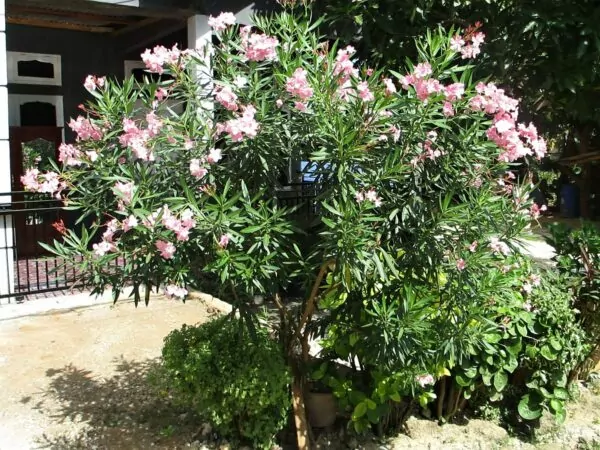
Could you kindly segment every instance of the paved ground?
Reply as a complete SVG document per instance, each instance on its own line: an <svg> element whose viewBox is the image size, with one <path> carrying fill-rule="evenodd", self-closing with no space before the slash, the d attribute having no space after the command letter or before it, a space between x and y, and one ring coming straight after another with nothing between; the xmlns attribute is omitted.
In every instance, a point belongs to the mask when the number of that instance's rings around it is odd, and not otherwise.
<svg viewBox="0 0 600 450"><path fill-rule="evenodd" d="M125 301L113 307L109 302L83 308L75 308L83 299L60 305L69 308L41 313L42 306L15 305L29 308L35 315L13 318L4 310L5 319L0 318L0 384L2 391L0 398L0 450L99 448L108 449L183 448L170 442L171 429L156 421L165 418L164 424L179 422L179 414L165 405L165 401L149 395L147 391L146 375L160 353L164 337L173 329L185 323L191 324L208 320L210 316L219 312L220 304L191 300L185 304L159 297L151 300L149 307L141 306L135 309L133 303Z"/></svg>

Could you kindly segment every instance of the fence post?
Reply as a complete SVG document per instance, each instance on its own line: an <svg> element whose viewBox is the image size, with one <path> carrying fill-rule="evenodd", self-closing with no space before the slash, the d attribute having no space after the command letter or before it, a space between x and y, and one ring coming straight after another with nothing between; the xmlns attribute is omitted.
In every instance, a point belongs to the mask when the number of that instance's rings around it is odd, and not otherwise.
<svg viewBox="0 0 600 450"><path fill-rule="evenodd" d="M11 181L9 131L8 106L7 75L6 33L5 22L5 0L0 0L0 192L7 193L12 190ZM14 293L14 236L13 219L11 215L2 215L0 219L0 295L4 295ZM12 199L10 195L1 195L0 204L10 204ZM9 296L4 302L10 302ZM0 305L4 301L0 300Z"/></svg>

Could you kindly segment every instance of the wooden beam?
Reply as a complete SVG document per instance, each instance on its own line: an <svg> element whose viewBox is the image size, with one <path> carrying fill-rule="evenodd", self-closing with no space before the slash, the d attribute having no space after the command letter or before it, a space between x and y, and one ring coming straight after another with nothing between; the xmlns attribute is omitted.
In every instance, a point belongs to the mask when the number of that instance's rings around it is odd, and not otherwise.
<svg viewBox="0 0 600 450"><path fill-rule="evenodd" d="M72 23L24 17L6 15L6 22L10 24L26 25L46 28L61 29L100 33L109 33L114 31L114 29L110 27L96 26L87 25L79 23Z"/></svg>
<svg viewBox="0 0 600 450"><path fill-rule="evenodd" d="M52 8L57 10L114 16L132 16L166 18L186 18L192 13L188 10L184 10L173 8L152 9L148 8L126 6L88 1L62 0L51 0ZM48 0L5 0L7 9L14 5L43 8L48 6Z"/></svg>
<svg viewBox="0 0 600 450"><path fill-rule="evenodd" d="M123 45L124 48L123 53L125 54L144 47L162 38L182 29L187 25L187 21L180 20L171 23L171 25L162 25L154 33L144 33L144 37L128 36L129 43Z"/></svg>
<svg viewBox="0 0 600 450"><path fill-rule="evenodd" d="M68 17L78 20L86 20L113 23L124 24L126 25L132 22L130 19L126 19L121 16L112 16L74 11L70 11L50 9L39 7L33 7L14 5L9 5L7 8L7 14L11 15L12 14L22 16L28 14L39 16L55 16L64 18Z"/></svg>
<svg viewBox="0 0 600 450"><path fill-rule="evenodd" d="M117 30L112 33L113 36L118 36L129 33L138 29L151 25L160 21L160 19L155 17L145 18L145 19L134 22L122 28Z"/></svg>

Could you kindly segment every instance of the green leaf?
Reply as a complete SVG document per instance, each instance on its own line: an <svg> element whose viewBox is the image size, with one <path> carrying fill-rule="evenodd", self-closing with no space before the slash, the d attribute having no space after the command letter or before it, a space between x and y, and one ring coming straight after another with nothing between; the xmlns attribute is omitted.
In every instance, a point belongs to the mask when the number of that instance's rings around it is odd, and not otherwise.
<svg viewBox="0 0 600 450"><path fill-rule="evenodd" d="M500 392L505 388L508 383L508 375L503 371L502 371L495 373L493 381L494 387L498 392Z"/></svg>
<svg viewBox="0 0 600 450"><path fill-rule="evenodd" d="M557 356L553 351L548 345L543 345L540 352L542 356L546 359L550 361L553 361L557 359Z"/></svg>
<svg viewBox="0 0 600 450"><path fill-rule="evenodd" d="M562 346L559 340L555 337L551 337L549 340L549 343L555 350L560 351L562 348Z"/></svg>
<svg viewBox="0 0 600 450"><path fill-rule="evenodd" d="M563 400L567 400L569 399L569 395L568 391L564 388L559 387L555 387L553 392L555 397L558 399Z"/></svg>
<svg viewBox="0 0 600 450"><path fill-rule="evenodd" d="M542 416L542 411L541 407L538 402L533 401L529 394L523 397L519 403L518 407L518 411L521 417L526 420L534 420Z"/></svg>
<svg viewBox="0 0 600 450"><path fill-rule="evenodd" d="M366 414L368 408L367 403L363 401L362 403L357 404L353 412L352 417L353 422Z"/></svg>

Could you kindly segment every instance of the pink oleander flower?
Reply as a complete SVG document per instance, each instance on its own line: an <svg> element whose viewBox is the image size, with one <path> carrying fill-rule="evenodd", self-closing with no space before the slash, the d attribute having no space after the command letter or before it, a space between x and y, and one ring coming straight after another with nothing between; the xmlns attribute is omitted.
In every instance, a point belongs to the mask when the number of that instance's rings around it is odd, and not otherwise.
<svg viewBox="0 0 600 450"><path fill-rule="evenodd" d="M460 52L464 46L465 42L461 36L457 34L451 38L450 48L455 52Z"/></svg>
<svg viewBox="0 0 600 450"><path fill-rule="evenodd" d="M366 200L372 203L376 207L380 207L382 204L382 199L378 196L376 191L372 188L367 191L360 191L355 194L355 198L358 203L360 203Z"/></svg>
<svg viewBox="0 0 600 450"><path fill-rule="evenodd" d="M445 117L451 117L455 115L455 112L452 103L448 101L445 101L443 105L442 111Z"/></svg>
<svg viewBox="0 0 600 450"><path fill-rule="evenodd" d="M419 375L415 377L415 380L417 384L418 384L423 388L427 387L426 386L435 384L435 380L433 376L429 374L422 374L424 375Z"/></svg>
<svg viewBox="0 0 600 450"><path fill-rule="evenodd" d="M366 73L367 76L369 77L373 75L374 71L375 70L371 68L367 68Z"/></svg>
<svg viewBox="0 0 600 450"><path fill-rule="evenodd" d="M294 72L292 76L287 79L286 84L286 91L292 95L300 98L300 100L304 102L313 96L314 91L313 90L308 83L306 70L302 68L297 68Z"/></svg>
<svg viewBox="0 0 600 450"><path fill-rule="evenodd" d="M507 244L501 241L497 238L493 236L490 240L489 247L494 253L498 253L502 254L506 256L510 253L510 249Z"/></svg>
<svg viewBox="0 0 600 450"><path fill-rule="evenodd" d="M113 241L114 234L118 231L119 227L119 222L115 219L113 219L105 223L106 229L102 236L102 240L105 242L112 243Z"/></svg>
<svg viewBox="0 0 600 450"><path fill-rule="evenodd" d="M205 167L201 166L201 161L198 159L193 159L190 161L190 165L189 167L191 175L199 179L203 178L208 172L208 171Z"/></svg>
<svg viewBox="0 0 600 450"><path fill-rule="evenodd" d="M66 187L65 181L60 181L59 174L52 172L40 173L38 169L30 168L26 172L21 178L21 182L23 183L25 190L34 192L55 194L55 198L60 198L60 194Z"/></svg>
<svg viewBox="0 0 600 450"><path fill-rule="evenodd" d="M368 82L364 81L358 83L357 88L358 96L364 101L371 101L375 99L374 95L373 94L369 88Z"/></svg>
<svg viewBox="0 0 600 450"><path fill-rule="evenodd" d="M166 89L162 88L158 88L155 93L155 96L158 101L161 101L168 97L168 92Z"/></svg>
<svg viewBox="0 0 600 450"><path fill-rule="evenodd" d="M241 89L247 85L248 81L249 80L245 77L241 75L238 75L234 78L233 83L238 89Z"/></svg>
<svg viewBox="0 0 600 450"><path fill-rule="evenodd" d="M85 154L86 156L92 163L96 161L99 155L98 154L96 151L86 151Z"/></svg>
<svg viewBox="0 0 600 450"><path fill-rule="evenodd" d="M251 61L264 61L262 60L272 61L277 59L276 47L280 44L277 38L268 36L264 34L252 33L251 35L248 30L244 31L245 27L241 30L242 42L242 48L247 59Z"/></svg>
<svg viewBox="0 0 600 450"><path fill-rule="evenodd" d="M443 92L445 96L448 101L455 101L459 99L464 95L465 89L464 83L453 83L443 88Z"/></svg>
<svg viewBox="0 0 600 450"><path fill-rule="evenodd" d="M351 46L347 46L346 48L338 50L334 67L333 74L335 76L339 76L338 84L343 84L347 81L353 76L355 77L358 75L358 71L354 67L354 65L350 58L355 52L355 48Z"/></svg>
<svg viewBox="0 0 600 450"><path fill-rule="evenodd" d="M530 283L526 282L522 284L522 289L525 293L529 294L533 291L533 287Z"/></svg>
<svg viewBox="0 0 600 450"><path fill-rule="evenodd" d="M101 130L90 122L90 120L81 116L78 116L77 119L71 119L68 125L77 135L77 140L98 140L102 139L103 134Z"/></svg>
<svg viewBox="0 0 600 450"><path fill-rule="evenodd" d="M432 74L432 68L430 64L426 62L424 63L420 63L415 66L413 73L416 78L421 79L426 77Z"/></svg>
<svg viewBox="0 0 600 450"><path fill-rule="evenodd" d="M218 243L219 247L223 249L227 247L230 240L230 236L227 234L223 234L220 238Z"/></svg>
<svg viewBox="0 0 600 450"><path fill-rule="evenodd" d="M190 150L194 148L194 141L188 138L187 137L184 141L184 149L186 150Z"/></svg>
<svg viewBox="0 0 600 450"><path fill-rule="evenodd" d="M136 217L132 215L129 216L129 217L124 220L123 219L122 227L124 232L126 232L138 226L138 221Z"/></svg>
<svg viewBox="0 0 600 450"><path fill-rule="evenodd" d="M385 86L385 94L389 96L397 92L396 86L394 84L392 80L388 78L383 78L383 82Z"/></svg>
<svg viewBox="0 0 600 450"><path fill-rule="evenodd" d="M126 205L130 204L133 198L135 190L135 184L132 182L124 183L120 182L116 182L113 188L114 192L119 196L122 202Z"/></svg>
<svg viewBox="0 0 600 450"><path fill-rule="evenodd" d="M152 111L146 115L147 129L149 136L154 137L152 136L157 136L159 132L163 125L163 121Z"/></svg>
<svg viewBox="0 0 600 450"><path fill-rule="evenodd" d="M78 148L71 144L62 143L59 147L59 161L68 166L77 166L82 164L82 152Z"/></svg>
<svg viewBox="0 0 600 450"><path fill-rule="evenodd" d="M459 271L463 271L466 267L466 262L464 261L465 260L461 258L457 260L456 265L456 266Z"/></svg>
<svg viewBox="0 0 600 450"><path fill-rule="evenodd" d="M37 192L40 186L39 177L40 173L38 169L33 168L29 168L21 178L21 182L27 191Z"/></svg>
<svg viewBox="0 0 600 450"><path fill-rule="evenodd" d="M141 55L142 60L150 72L161 74L164 72L164 65L174 65L178 64L181 55L181 51L177 49L177 45L174 45L171 50L159 45L153 48L153 50L147 49Z"/></svg>
<svg viewBox="0 0 600 450"><path fill-rule="evenodd" d="M307 104L299 101L295 101L297 102L294 102L294 108L301 112L306 112L307 110Z"/></svg>
<svg viewBox="0 0 600 450"><path fill-rule="evenodd" d="M394 143L395 142L396 142L400 139L401 135L401 129L398 127L394 125L391 125L389 129L389 131L392 135Z"/></svg>
<svg viewBox="0 0 600 450"><path fill-rule="evenodd" d="M238 106L237 102L238 98L236 94L232 91L230 87L226 86L217 86L215 89L215 100L221 104L225 108L230 111L238 111Z"/></svg>
<svg viewBox="0 0 600 450"><path fill-rule="evenodd" d="M209 16L208 25L216 31L220 31L225 30L228 26L236 24L236 18L234 14L230 12L221 12L217 17Z"/></svg>
<svg viewBox="0 0 600 450"><path fill-rule="evenodd" d="M150 137L150 132L147 130L142 130L138 128L133 120L126 118L123 121L123 129L124 133L119 138L120 144L131 149L135 156L140 159L148 161L154 161L154 156L152 152L148 147L148 141ZM153 122L152 129L157 132L159 127L158 122ZM153 121L152 117L149 121Z"/></svg>
<svg viewBox="0 0 600 450"><path fill-rule="evenodd" d="M473 241L469 246L469 251L471 252L475 252L478 246L478 242L477 241Z"/></svg>
<svg viewBox="0 0 600 450"><path fill-rule="evenodd" d="M277 99L275 103L277 108L281 108L283 105L283 101L281 99Z"/></svg>
<svg viewBox="0 0 600 450"><path fill-rule="evenodd" d="M194 212L190 209L188 208L181 213L180 217L182 226L189 229L193 228L197 225L194 219Z"/></svg>
<svg viewBox="0 0 600 450"><path fill-rule="evenodd" d="M100 88L100 89L104 87L106 81L106 77L97 77L94 75L88 75L85 80L84 82L84 86L87 90L91 92L96 90L96 88Z"/></svg>
<svg viewBox="0 0 600 450"><path fill-rule="evenodd" d="M181 299L185 298L188 294L188 290L183 287L182 287L175 285L168 285L165 289L165 295L169 298L177 298Z"/></svg>
<svg viewBox="0 0 600 450"><path fill-rule="evenodd" d="M248 105L242 108L243 112L241 116L235 119L231 119L223 124L216 124L216 133L220 134L224 132L228 133L233 142L240 142L244 137L253 138L258 134L259 124L254 118L256 110L252 105Z"/></svg>
<svg viewBox="0 0 600 450"><path fill-rule="evenodd" d="M115 245L111 242L101 241L101 242L93 244L92 248L94 252L97 256L101 257L115 249Z"/></svg>
<svg viewBox="0 0 600 450"><path fill-rule="evenodd" d="M212 148L209 151L207 158L207 162L210 164L215 164L221 160L222 158L222 154L220 149Z"/></svg>
<svg viewBox="0 0 600 450"><path fill-rule="evenodd" d="M530 216L535 220L539 218L542 212L546 211L548 206L544 205L540 206L535 203L533 203L530 209Z"/></svg>
<svg viewBox="0 0 600 450"><path fill-rule="evenodd" d="M159 251L161 256L165 259L171 259L173 258L176 251L176 250L175 246L171 243L166 241L160 240L158 240L155 245L158 250Z"/></svg>

